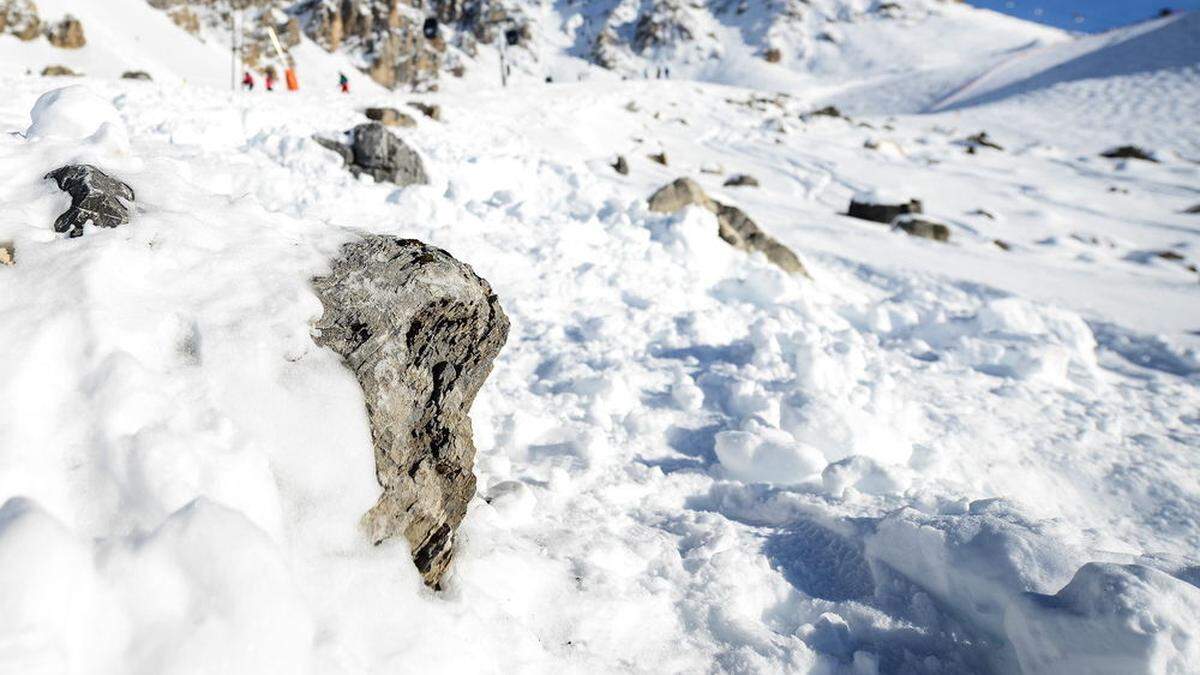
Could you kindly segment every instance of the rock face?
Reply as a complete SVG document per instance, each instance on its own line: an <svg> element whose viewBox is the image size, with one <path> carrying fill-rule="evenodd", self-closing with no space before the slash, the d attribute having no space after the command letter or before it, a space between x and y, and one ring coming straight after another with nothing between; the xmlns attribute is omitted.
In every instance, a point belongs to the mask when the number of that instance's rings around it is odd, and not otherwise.
<svg viewBox="0 0 1200 675"><path fill-rule="evenodd" d="M437 588L450 563L455 532L477 487L472 470L475 452L469 410L507 337L509 322L489 284L448 253L415 240L376 235L346 245L328 275L312 281L325 310L316 327L320 333L315 342L340 354L358 379L364 394L375 452L377 478L384 491L376 505L363 517L362 525L374 543L402 534L411 545L413 560L428 586Z"/></svg>
<svg viewBox="0 0 1200 675"><path fill-rule="evenodd" d="M385 126L412 127L416 127L416 121L410 116L394 108L386 107L381 108L377 107L373 107L365 109L364 114L368 119L379 122Z"/></svg>
<svg viewBox="0 0 1200 675"><path fill-rule="evenodd" d="M401 186L417 184L428 184L429 180L420 156L404 142L392 134L380 122L370 122L355 127L347 133L351 142L345 144L318 137L313 137L318 143L340 154L351 172L356 176L363 174L369 175L381 182L391 182Z"/></svg>
<svg viewBox="0 0 1200 675"><path fill-rule="evenodd" d="M130 214L129 207L123 202L132 202L135 198L133 190L126 184L108 175L92 165L67 165L47 174L43 179L54 179L59 188L71 196L71 205L54 223L55 232L68 233L71 238L82 236L85 223L90 221L97 227L115 227L129 222Z"/></svg>
<svg viewBox="0 0 1200 675"><path fill-rule="evenodd" d="M86 41L82 24L78 19L72 16L67 16L62 21L47 29L47 38L53 46L65 49L79 49L86 45Z"/></svg>
<svg viewBox="0 0 1200 675"><path fill-rule="evenodd" d="M897 217L908 214L920 214L924 210L921 201L914 199L904 203L888 204L873 203L869 201L860 201L854 198L851 202L848 212L848 216L881 223L890 224Z"/></svg>
<svg viewBox="0 0 1200 675"><path fill-rule="evenodd" d="M809 276L799 258L789 249L762 231L741 209L712 200L696 182L688 178L680 178L655 192L648 200L649 210L659 213L672 213L691 205L699 206L716 214L718 223L718 235L725 241L736 248L748 252L761 252L773 263L788 273Z"/></svg>
<svg viewBox="0 0 1200 675"><path fill-rule="evenodd" d="M944 242L950 240L950 231L947 225L909 215L897 217L893 224L897 228L912 236Z"/></svg>

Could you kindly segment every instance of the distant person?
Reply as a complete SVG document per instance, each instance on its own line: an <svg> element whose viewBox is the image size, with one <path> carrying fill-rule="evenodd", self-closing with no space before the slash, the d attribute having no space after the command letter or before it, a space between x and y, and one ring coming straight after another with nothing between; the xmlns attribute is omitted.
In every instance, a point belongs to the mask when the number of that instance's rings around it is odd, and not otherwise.
<svg viewBox="0 0 1200 675"><path fill-rule="evenodd" d="M242 86L245 91L253 91L255 84L254 79L250 72L246 71L242 79Z"/></svg>
<svg viewBox="0 0 1200 675"><path fill-rule="evenodd" d="M274 90L274 86L276 79L276 72L274 67L268 67L265 72L265 87L268 92L272 92Z"/></svg>
<svg viewBox="0 0 1200 675"><path fill-rule="evenodd" d="M350 82L347 76L343 73L339 71L339 86L342 93L348 94L350 91Z"/></svg>
<svg viewBox="0 0 1200 675"><path fill-rule="evenodd" d="M670 79L670 71L669 66L664 66L664 73L665 79Z"/></svg>

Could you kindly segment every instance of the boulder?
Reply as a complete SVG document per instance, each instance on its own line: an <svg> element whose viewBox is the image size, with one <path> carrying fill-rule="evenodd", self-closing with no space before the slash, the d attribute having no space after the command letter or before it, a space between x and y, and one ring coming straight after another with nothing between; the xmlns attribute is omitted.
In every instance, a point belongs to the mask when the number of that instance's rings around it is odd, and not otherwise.
<svg viewBox="0 0 1200 675"><path fill-rule="evenodd" d="M1159 160L1155 158L1152 153L1137 146L1130 145L1126 145L1110 149L1100 154L1102 157L1116 159L1135 159L1157 163Z"/></svg>
<svg viewBox="0 0 1200 675"><path fill-rule="evenodd" d="M909 214L921 214L923 207L921 201L912 198L908 202L887 204L876 203L871 200L860 197L853 198L847 214L852 217L882 223L889 224L899 216Z"/></svg>
<svg viewBox="0 0 1200 675"><path fill-rule="evenodd" d="M86 45L86 40L81 22L75 17L68 15L60 22L47 28L46 35L48 40L53 46L64 49L79 49Z"/></svg>
<svg viewBox="0 0 1200 675"><path fill-rule="evenodd" d="M126 71L121 76L122 79L145 81L152 81L153 78L145 71Z"/></svg>
<svg viewBox="0 0 1200 675"><path fill-rule="evenodd" d="M408 105L416 109L429 118L435 121L441 121L441 109L440 105L423 103L418 101L409 101Z"/></svg>
<svg viewBox="0 0 1200 675"><path fill-rule="evenodd" d="M130 219L130 209L125 202L132 202L135 198L133 190L126 184L108 175L93 165L68 165L46 174L43 179L53 179L59 188L71 196L71 206L54 222L54 232L68 233L71 238L82 236L84 225L90 221L96 226L109 228L128 223Z"/></svg>
<svg viewBox="0 0 1200 675"><path fill-rule="evenodd" d="M454 535L477 488L473 468L475 451L469 410L507 337L509 322L489 284L448 253L415 240L375 235L345 245L328 274L312 281L325 312L316 324L316 342L341 355L362 386L375 454L376 477L384 492L362 519L361 526L375 544L400 535L410 543L413 561L428 586L437 589L452 560Z"/></svg>
<svg viewBox="0 0 1200 675"><path fill-rule="evenodd" d="M762 231L741 209L712 200L695 181L687 178L680 178L655 192L649 199L649 210L659 213L673 213L691 205L699 206L712 212L717 216L719 237L734 247L747 252L761 252L774 264L789 273L809 276L802 263L792 251Z"/></svg>
<svg viewBox="0 0 1200 675"><path fill-rule="evenodd" d="M626 158L622 155L618 155L615 163L611 165L616 172L622 175L628 175L630 170Z"/></svg>
<svg viewBox="0 0 1200 675"><path fill-rule="evenodd" d="M378 182L391 182L401 186L428 184L429 180L420 156L400 139L392 134L380 122L371 122L356 126L347 133L349 144L314 136L314 140L321 145L338 153L355 177L364 174L372 176Z"/></svg>
<svg viewBox="0 0 1200 675"><path fill-rule="evenodd" d="M757 179L751 176L744 174L737 174L727 179L724 183L724 187L758 187L759 183Z"/></svg>
<svg viewBox="0 0 1200 675"><path fill-rule="evenodd" d="M690 205L697 205L716 213L718 209L718 204L706 195L701 186L691 179L687 178L680 178L659 189L648 200L649 210L658 213L674 213L683 208Z"/></svg>
<svg viewBox="0 0 1200 675"><path fill-rule="evenodd" d="M80 74L69 68L62 65L48 65L41 72L42 77L57 77L61 76L74 77Z"/></svg>
<svg viewBox="0 0 1200 675"><path fill-rule="evenodd" d="M950 231L947 225L909 215L897 217L893 222L893 226L909 235L944 242L950 239Z"/></svg>
<svg viewBox="0 0 1200 675"><path fill-rule="evenodd" d="M10 34L22 41L31 41L37 38L41 33L41 24L36 7L31 0L0 0L0 34Z"/></svg>
<svg viewBox="0 0 1200 675"><path fill-rule="evenodd" d="M386 107L371 107L364 111L366 117L371 120L379 122L385 126L408 127L416 127L416 121L410 116L394 108Z"/></svg>

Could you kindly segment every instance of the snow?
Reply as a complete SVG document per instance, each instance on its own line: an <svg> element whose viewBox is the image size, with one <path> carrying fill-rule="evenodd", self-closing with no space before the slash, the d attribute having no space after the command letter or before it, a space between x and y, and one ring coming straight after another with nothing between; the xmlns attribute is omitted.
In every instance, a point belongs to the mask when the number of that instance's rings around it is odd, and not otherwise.
<svg viewBox="0 0 1200 675"><path fill-rule="evenodd" d="M1188 159L1197 120L1177 118L1172 139L1134 111L1104 109L1105 128L1080 128L1062 101L1144 83L1099 61L1063 95L1017 94L919 115L913 101L985 81L992 92L1131 38L1129 32L1077 44L1017 78L973 79L995 65L995 53L941 68L919 98L869 97L869 69L853 82L820 76L821 92L850 92L861 105L853 120L800 117L819 96L798 96L759 108L741 103L762 91L691 81L596 80L490 88L468 78L424 99L443 105L445 119L398 132L425 157L432 184L401 189L352 176L312 139L357 125L366 104L402 105L409 97L361 87L348 97L317 87L292 95L230 94L223 79L181 85L191 45L152 83L115 80L139 42L117 34L95 52L91 76L71 83L0 71L0 177L0 242L13 242L16 264L0 268L0 673L619 672L1186 672L1199 657L1200 355L1195 215L1200 167ZM415 237L451 251L492 284L512 322L511 335L473 409L479 483L444 591L423 587L403 541L372 547L355 526L379 494L362 394L349 371L310 337L321 307L309 285L343 243L363 232ZM677 176L689 176L796 251L814 279L797 278L722 243L710 212L650 213L644 199ZM89 161L129 184L138 196L130 224L64 240L48 226L70 201L43 174L69 161ZM954 230L950 244L922 240L841 214L864 190L920 198L928 214ZM1195 67L1147 69L1141 105L1170 107ZM1101 159L1099 151L1142 136L1161 139L1161 165ZM1007 149L967 155L959 141L984 128ZM756 176L761 188L726 189L711 167ZM931 25L952 37L951 18L992 16L947 4ZM984 32L1017 43L1028 35L1005 18ZM870 49L855 23L841 32L854 49ZM21 64L41 64L41 46L26 45ZM1137 30L1178 31L1191 16ZM630 160L628 177L608 167L618 152ZM878 153L863 144L882 139L904 152ZM559 54L556 67L587 68ZM669 168L646 158L665 149Z"/></svg>

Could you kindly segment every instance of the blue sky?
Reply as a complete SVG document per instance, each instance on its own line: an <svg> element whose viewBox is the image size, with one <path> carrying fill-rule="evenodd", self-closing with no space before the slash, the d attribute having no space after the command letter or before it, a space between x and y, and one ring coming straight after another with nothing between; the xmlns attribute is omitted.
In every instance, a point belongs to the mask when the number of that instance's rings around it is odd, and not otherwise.
<svg viewBox="0 0 1200 675"><path fill-rule="evenodd" d="M970 4L999 11L1019 17L1073 30L1094 32L1142 20L1154 16L1164 7L1170 7L1175 9L1200 10L1200 0L967 0ZM1077 16L1082 17L1082 21L1076 21Z"/></svg>

